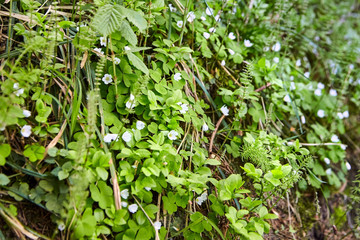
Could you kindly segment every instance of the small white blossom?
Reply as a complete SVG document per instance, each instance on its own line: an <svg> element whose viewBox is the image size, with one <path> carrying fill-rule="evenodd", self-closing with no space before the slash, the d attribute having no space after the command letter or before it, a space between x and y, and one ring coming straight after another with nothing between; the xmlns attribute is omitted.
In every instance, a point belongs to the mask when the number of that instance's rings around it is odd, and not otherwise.
<svg viewBox="0 0 360 240"><path fill-rule="evenodd" d="M315 90L314 93L316 96L321 96L322 94L322 90L318 88L318 89Z"/></svg>
<svg viewBox="0 0 360 240"><path fill-rule="evenodd" d="M225 64L225 60L222 60L221 62L221 66L225 66L226 62Z"/></svg>
<svg viewBox="0 0 360 240"><path fill-rule="evenodd" d="M228 36L231 40L237 39L236 38L236 37L233 32L230 32Z"/></svg>
<svg viewBox="0 0 360 240"><path fill-rule="evenodd" d="M132 168L136 169L137 167L137 165L132 165Z"/></svg>
<svg viewBox="0 0 360 240"><path fill-rule="evenodd" d="M199 18L203 21L206 21L206 17L202 16Z"/></svg>
<svg viewBox="0 0 360 240"><path fill-rule="evenodd" d="M19 83L14 83L13 85L13 89L15 89L15 90L19 89Z"/></svg>
<svg viewBox="0 0 360 240"><path fill-rule="evenodd" d="M349 111L344 111L343 114L344 118L348 118L349 116Z"/></svg>
<svg viewBox="0 0 360 240"><path fill-rule="evenodd" d="M139 130L141 130L145 128L145 123L141 121L137 121L136 124L136 128Z"/></svg>
<svg viewBox="0 0 360 240"><path fill-rule="evenodd" d="M171 130L168 134L168 138L171 140L176 140L178 135L180 134L174 130Z"/></svg>
<svg viewBox="0 0 360 240"><path fill-rule="evenodd" d="M105 54L104 53L101 48L94 48L94 51L101 54Z"/></svg>
<svg viewBox="0 0 360 240"><path fill-rule="evenodd" d="M23 114L25 117L26 118L30 117L31 116L31 112L28 110L23 110Z"/></svg>
<svg viewBox="0 0 360 240"><path fill-rule="evenodd" d="M14 92L16 96L19 96L23 94L24 93L24 89L23 88L19 88L18 86L20 85L17 83L14 84L14 90L15 89L18 89ZM18 87L16 88L15 88L16 85Z"/></svg>
<svg viewBox="0 0 360 240"><path fill-rule="evenodd" d="M145 187L146 192L147 191L151 191L151 188L149 187Z"/></svg>
<svg viewBox="0 0 360 240"><path fill-rule="evenodd" d="M133 109L135 106L135 98L133 94L130 94L130 99L126 102L125 106L126 104L126 108L131 109Z"/></svg>
<svg viewBox="0 0 360 240"><path fill-rule="evenodd" d="M173 78L174 78L175 81L177 81L181 80L181 73L175 73Z"/></svg>
<svg viewBox="0 0 360 240"><path fill-rule="evenodd" d="M232 13L233 15L236 14L237 10L237 7L235 5L232 10Z"/></svg>
<svg viewBox="0 0 360 240"><path fill-rule="evenodd" d="M331 167L330 169L329 167L326 171L327 176L328 175L331 175L332 171Z"/></svg>
<svg viewBox="0 0 360 240"><path fill-rule="evenodd" d="M125 46L124 49L126 51L130 51L132 49L128 46Z"/></svg>
<svg viewBox="0 0 360 240"><path fill-rule="evenodd" d="M298 59L296 62L296 66L298 67L301 66L301 59Z"/></svg>
<svg viewBox="0 0 360 240"><path fill-rule="evenodd" d="M329 94L332 96L337 96L337 91L334 89L330 89Z"/></svg>
<svg viewBox="0 0 360 240"><path fill-rule="evenodd" d="M129 212L134 213L136 213L138 209L138 205L136 204L132 204L128 206L128 208Z"/></svg>
<svg viewBox="0 0 360 240"><path fill-rule="evenodd" d="M305 72L304 75L306 78L309 78L310 74L310 72Z"/></svg>
<svg viewBox="0 0 360 240"><path fill-rule="evenodd" d="M279 57L274 57L273 60L275 63L279 63Z"/></svg>
<svg viewBox="0 0 360 240"><path fill-rule="evenodd" d="M295 90L296 88L296 86L294 82L291 82L290 85L290 90Z"/></svg>
<svg viewBox="0 0 360 240"><path fill-rule="evenodd" d="M320 89L324 89L324 87L325 87L323 83L319 82L317 85L318 88Z"/></svg>
<svg viewBox="0 0 360 240"><path fill-rule="evenodd" d="M287 94L284 98L284 101L289 103L290 102L291 102L290 96L288 95Z"/></svg>
<svg viewBox="0 0 360 240"><path fill-rule="evenodd" d="M60 223L58 226L58 230L61 231L65 230L65 226L66 227L64 223Z"/></svg>
<svg viewBox="0 0 360 240"><path fill-rule="evenodd" d="M280 51L281 47L281 45L278 41L276 44L272 46L272 50L276 52Z"/></svg>
<svg viewBox="0 0 360 240"><path fill-rule="evenodd" d="M196 203L199 205L203 205L201 204L207 200L207 192L202 193L204 194L200 194L202 195L196 198Z"/></svg>
<svg viewBox="0 0 360 240"><path fill-rule="evenodd" d="M220 22L221 20L220 15L218 14L214 17L216 22Z"/></svg>
<svg viewBox="0 0 360 240"><path fill-rule="evenodd" d="M123 199L127 199L129 196L129 190L127 189L125 189L121 191L120 194Z"/></svg>
<svg viewBox="0 0 360 240"><path fill-rule="evenodd" d="M27 138L28 137L31 135L32 131L31 132L32 127L29 125L24 125L21 130L21 132L22 136Z"/></svg>
<svg viewBox="0 0 360 240"><path fill-rule="evenodd" d="M178 103L182 109L180 110L179 110L181 114L184 114L189 110L188 105L189 104L185 104L184 102L184 104L180 102L181 103Z"/></svg>
<svg viewBox="0 0 360 240"><path fill-rule="evenodd" d="M343 113L339 112L338 111L337 115L339 119L343 119L344 118Z"/></svg>
<svg viewBox="0 0 360 240"><path fill-rule="evenodd" d="M158 221L154 222L154 227L156 230L160 230L161 228L162 223Z"/></svg>
<svg viewBox="0 0 360 240"><path fill-rule="evenodd" d="M207 7L205 12L208 16L212 16L213 14L213 9L209 7Z"/></svg>
<svg viewBox="0 0 360 240"><path fill-rule="evenodd" d="M349 67L350 70L353 70L354 69L354 65L352 64L350 64Z"/></svg>
<svg viewBox="0 0 360 240"><path fill-rule="evenodd" d="M214 32L215 34L216 30L214 27L210 27L212 28L209 28L209 32L212 33Z"/></svg>
<svg viewBox="0 0 360 240"><path fill-rule="evenodd" d="M324 162L328 165L330 164L330 159L328 158L324 158Z"/></svg>
<svg viewBox="0 0 360 240"><path fill-rule="evenodd" d="M177 10L176 7L173 7L172 4L169 4L169 7L171 12L175 12Z"/></svg>
<svg viewBox="0 0 360 240"><path fill-rule="evenodd" d="M182 28L183 24L183 21L180 20L179 22L178 20L176 25L180 28Z"/></svg>
<svg viewBox="0 0 360 240"><path fill-rule="evenodd" d="M100 45L106 47L107 43L107 38L105 37L100 37Z"/></svg>
<svg viewBox="0 0 360 240"><path fill-rule="evenodd" d="M343 144L340 145L341 149L345 151L347 147L347 145Z"/></svg>
<svg viewBox="0 0 360 240"><path fill-rule="evenodd" d="M319 36L315 36L314 40L317 41L321 40L320 39L320 37Z"/></svg>
<svg viewBox="0 0 360 240"><path fill-rule="evenodd" d="M188 13L187 16L187 20L190 24L191 23L195 20L196 16L195 17L194 11L193 13L192 11Z"/></svg>
<svg viewBox="0 0 360 240"><path fill-rule="evenodd" d="M210 35L209 33L205 32L204 31L203 35L205 39L209 39Z"/></svg>
<svg viewBox="0 0 360 240"><path fill-rule="evenodd" d="M117 141L118 139L118 134L109 134L109 133L104 136L104 141L105 143L109 143L115 140Z"/></svg>
<svg viewBox="0 0 360 240"><path fill-rule="evenodd" d="M331 140L333 142L339 142L340 141L337 135L332 135Z"/></svg>
<svg viewBox="0 0 360 240"><path fill-rule="evenodd" d="M209 129L208 125L205 123L204 123L202 127L203 132L204 131L208 131Z"/></svg>
<svg viewBox="0 0 360 240"><path fill-rule="evenodd" d="M102 79L103 82L107 85L112 82L113 82L112 77L113 76L109 74L105 74Z"/></svg>
<svg viewBox="0 0 360 240"><path fill-rule="evenodd" d="M117 66L120 62L120 59L116 57L114 58L114 62Z"/></svg>
<svg viewBox="0 0 360 240"><path fill-rule="evenodd" d="M267 46L263 48L264 53L265 52L269 51L269 46L268 48Z"/></svg>
<svg viewBox="0 0 360 240"><path fill-rule="evenodd" d="M301 120L302 124L305 124L306 122L305 116L301 116Z"/></svg>
<svg viewBox="0 0 360 240"><path fill-rule="evenodd" d="M126 208L128 205L128 203L123 201L122 200L121 204L123 208Z"/></svg>
<svg viewBox="0 0 360 240"><path fill-rule="evenodd" d="M321 109L320 110L319 109L317 113L318 117L323 118L325 115L325 111Z"/></svg>
<svg viewBox="0 0 360 240"><path fill-rule="evenodd" d="M292 82L294 80L294 76L290 76L289 78Z"/></svg>
<svg viewBox="0 0 360 240"><path fill-rule="evenodd" d="M228 49L228 52L231 54L229 55L234 55L235 53L232 49Z"/></svg>
<svg viewBox="0 0 360 240"><path fill-rule="evenodd" d="M224 114L222 115L228 116L229 114L229 110L226 105L223 105L220 110L222 110L220 111Z"/></svg>
<svg viewBox="0 0 360 240"><path fill-rule="evenodd" d="M125 142L130 142L132 138L132 136L131 132L127 131L123 133L122 138Z"/></svg>
<svg viewBox="0 0 360 240"><path fill-rule="evenodd" d="M253 46L253 43L250 42L252 41L245 39L244 42L245 47L249 47Z"/></svg>
<svg viewBox="0 0 360 240"><path fill-rule="evenodd" d="M348 171L351 170L351 166L349 162L345 162L347 163L345 164Z"/></svg>

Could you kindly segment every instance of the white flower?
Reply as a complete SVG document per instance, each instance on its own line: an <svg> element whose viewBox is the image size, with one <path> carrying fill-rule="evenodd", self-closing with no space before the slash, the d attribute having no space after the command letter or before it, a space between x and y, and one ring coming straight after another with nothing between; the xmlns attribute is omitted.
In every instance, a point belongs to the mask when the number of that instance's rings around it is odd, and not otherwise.
<svg viewBox="0 0 360 240"><path fill-rule="evenodd" d="M106 37L100 37L100 45L106 47L107 43L107 41Z"/></svg>
<svg viewBox="0 0 360 240"><path fill-rule="evenodd" d="M230 32L228 36L231 40L237 39L236 38L236 37L233 32Z"/></svg>
<svg viewBox="0 0 360 240"><path fill-rule="evenodd" d="M344 118L348 118L349 116L349 111L344 111L343 114Z"/></svg>
<svg viewBox="0 0 360 240"><path fill-rule="evenodd" d="M23 114L25 117L26 118L31 116L31 112L28 110L23 110Z"/></svg>
<svg viewBox="0 0 360 240"><path fill-rule="evenodd" d="M194 11L193 13L192 11L188 13L187 16L187 21L190 23L192 23L196 17L194 13Z"/></svg>
<svg viewBox="0 0 360 240"><path fill-rule="evenodd" d="M137 167L137 165L132 165L132 168L136 169Z"/></svg>
<svg viewBox="0 0 360 240"><path fill-rule="evenodd" d="M181 73L175 73L174 76L174 80L177 81L181 80Z"/></svg>
<svg viewBox="0 0 360 240"><path fill-rule="evenodd" d="M203 132L204 131L208 131L209 129L208 125L205 123L204 123L202 127Z"/></svg>
<svg viewBox="0 0 360 240"><path fill-rule="evenodd" d="M213 14L213 9L209 7L207 7L205 12L208 16L212 16Z"/></svg>
<svg viewBox="0 0 360 240"><path fill-rule="evenodd" d="M135 98L133 94L130 94L130 99L126 102L125 106L126 104L126 108L131 109L133 109L135 106Z"/></svg>
<svg viewBox="0 0 360 240"><path fill-rule="evenodd" d="M141 121L137 121L136 123L136 127L139 131L140 130L144 129L145 125L145 123Z"/></svg>
<svg viewBox="0 0 360 240"><path fill-rule="evenodd" d="M129 196L129 190L127 189L125 189L121 191L120 194L123 199L127 199Z"/></svg>
<svg viewBox="0 0 360 240"><path fill-rule="evenodd" d="M106 85L112 82L113 80L112 79L112 75L109 74L105 74L102 79L102 80Z"/></svg>
<svg viewBox="0 0 360 240"><path fill-rule="evenodd" d="M205 39L209 39L210 35L209 33L205 32L204 31L203 35Z"/></svg>
<svg viewBox="0 0 360 240"><path fill-rule="evenodd" d="M206 21L206 17L202 16L199 18L203 21Z"/></svg>
<svg viewBox="0 0 360 240"><path fill-rule="evenodd" d="M132 204L128 206L128 208L129 212L134 213L136 213L138 209L138 205L136 204Z"/></svg>
<svg viewBox="0 0 360 240"><path fill-rule="evenodd" d="M58 230L61 231L63 231L65 228L66 227L64 223L60 223L58 226Z"/></svg>
<svg viewBox="0 0 360 240"><path fill-rule="evenodd" d="M294 82L291 82L290 85L290 90L295 90L296 86Z"/></svg>
<svg viewBox="0 0 360 240"><path fill-rule="evenodd" d="M302 124L305 124L306 122L306 120L304 116L301 116L301 120Z"/></svg>
<svg viewBox="0 0 360 240"><path fill-rule="evenodd" d="M226 105L223 105L220 110L222 110L220 111L224 114L222 115L228 116L229 114L229 110Z"/></svg>
<svg viewBox="0 0 360 240"><path fill-rule="evenodd" d="M315 90L314 93L316 96L321 96L322 94L322 90L318 88L318 89Z"/></svg>
<svg viewBox="0 0 360 240"><path fill-rule="evenodd" d="M333 142L339 142L340 141L337 135L332 135L331 140Z"/></svg>
<svg viewBox="0 0 360 240"><path fill-rule="evenodd" d="M310 74L310 72L305 72L304 75L306 78L309 78Z"/></svg>
<svg viewBox="0 0 360 240"><path fill-rule="evenodd" d="M220 20L220 15L218 14L214 17L216 22L220 22L221 18Z"/></svg>
<svg viewBox="0 0 360 240"><path fill-rule="evenodd" d="M244 42L245 47L249 47L253 46L253 43L250 42L252 41L245 39Z"/></svg>
<svg viewBox="0 0 360 240"><path fill-rule="evenodd" d="M348 171L351 170L351 166L349 162L345 162L347 163L345 164Z"/></svg>
<svg viewBox="0 0 360 240"><path fill-rule="evenodd" d="M280 51L281 47L281 45L278 41L276 44L272 46L272 50L276 52Z"/></svg>
<svg viewBox="0 0 360 240"><path fill-rule="evenodd" d="M343 119L344 118L343 113L339 112L338 111L337 115L339 119Z"/></svg>
<svg viewBox="0 0 360 240"><path fill-rule="evenodd" d="M325 87L323 83L319 82L317 85L318 88L320 89L324 89L324 87Z"/></svg>
<svg viewBox="0 0 360 240"><path fill-rule="evenodd" d="M173 7L172 4L169 4L169 7L171 12L175 12L177 10L176 7Z"/></svg>
<svg viewBox="0 0 360 240"><path fill-rule="evenodd" d="M214 27L210 27L212 28L209 28L209 32L212 33L214 32L215 34L216 30Z"/></svg>
<svg viewBox="0 0 360 240"><path fill-rule="evenodd" d="M324 158L325 163L328 165L330 164L330 159L328 158Z"/></svg>
<svg viewBox="0 0 360 240"><path fill-rule="evenodd" d="M109 143L115 140L118 140L118 134L109 134L109 133L105 135L104 138L104 142Z"/></svg>
<svg viewBox="0 0 360 240"><path fill-rule="evenodd" d="M346 150L347 146L348 145L342 144L340 146L342 150Z"/></svg>
<svg viewBox="0 0 360 240"><path fill-rule="evenodd" d="M232 14L234 15L237 11L237 7L235 5L232 10Z"/></svg>
<svg viewBox="0 0 360 240"><path fill-rule="evenodd" d="M319 109L317 113L318 117L323 118L325 115L325 111L320 109L320 111Z"/></svg>
<svg viewBox="0 0 360 240"><path fill-rule="evenodd" d="M32 131L31 132L32 127L29 125L24 125L21 130L21 132L22 136L27 138L28 137L31 135Z"/></svg>
<svg viewBox="0 0 360 240"><path fill-rule="evenodd" d="M331 167L330 169L329 167L326 171L327 176L328 175L331 175L332 171Z"/></svg>
<svg viewBox="0 0 360 240"><path fill-rule="evenodd" d="M334 89L330 89L329 94L332 96L337 96L337 91Z"/></svg>
<svg viewBox="0 0 360 240"><path fill-rule="evenodd" d="M298 67L301 66L301 59L298 59L296 62L296 66Z"/></svg>
<svg viewBox="0 0 360 240"><path fill-rule="evenodd" d="M226 62L225 64L225 60L222 60L221 62L221 66L225 66Z"/></svg>
<svg viewBox="0 0 360 240"><path fill-rule="evenodd" d="M183 21L180 20L179 22L178 20L176 25L180 28L182 28L183 24Z"/></svg>
<svg viewBox="0 0 360 240"><path fill-rule="evenodd" d="M122 207L126 208L128 205L128 203L123 201L121 203Z"/></svg>
<svg viewBox="0 0 360 240"><path fill-rule="evenodd" d="M321 40L320 39L320 37L319 36L315 36L314 40L317 41Z"/></svg>
<svg viewBox="0 0 360 240"><path fill-rule="evenodd" d="M294 80L294 76L290 76L289 80L290 79L292 82Z"/></svg>
<svg viewBox="0 0 360 240"><path fill-rule="evenodd" d="M94 48L94 51L98 53L104 54L104 53L101 48Z"/></svg>
<svg viewBox="0 0 360 240"><path fill-rule="evenodd" d="M198 205L202 205L203 202L207 200L207 192L202 193L204 194L200 194L202 195L196 198L196 202Z"/></svg>
<svg viewBox="0 0 360 240"><path fill-rule="evenodd" d="M231 54L229 55L234 55L235 53L232 49L228 49L228 52Z"/></svg>
<svg viewBox="0 0 360 240"><path fill-rule="evenodd" d="M176 140L178 135L180 134L174 130L171 130L168 134L168 138L171 140Z"/></svg>
<svg viewBox="0 0 360 240"><path fill-rule="evenodd" d="M128 46L125 46L124 49L126 51L130 51L132 49Z"/></svg>
<svg viewBox="0 0 360 240"><path fill-rule="evenodd" d="M354 65L352 64L350 64L349 67L350 70L353 70L354 69Z"/></svg>
<svg viewBox="0 0 360 240"><path fill-rule="evenodd" d="M147 191L151 191L151 188L149 187L145 187L146 192Z"/></svg>
<svg viewBox="0 0 360 240"><path fill-rule="evenodd" d="M120 62L120 59L116 57L114 58L114 62L117 66Z"/></svg>
<svg viewBox="0 0 360 240"><path fill-rule="evenodd" d="M154 222L154 227L156 230L160 230L161 228L162 223L158 221Z"/></svg>
<svg viewBox="0 0 360 240"><path fill-rule="evenodd" d="M14 83L13 88L17 91L14 92L16 96L19 96L23 94L24 93L24 89L23 88L19 88L19 83Z"/></svg>
<svg viewBox="0 0 360 240"><path fill-rule="evenodd" d="M19 89L19 83L14 83L13 85L13 89L15 89L15 90Z"/></svg>
<svg viewBox="0 0 360 240"><path fill-rule="evenodd" d="M269 51L269 46L268 48L267 46L263 48L264 53L265 52Z"/></svg>
<svg viewBox="0 0 360 240"><path fill-rule="evenodd" d="M289 96L290 95L286 95L284 98L284 101L289 103L290 101L291 103L291 100Z"/></svg>
<svg viewBox="0 0 360 240"><path fill-rule="evenodd" d="M86 27L86 24L83 24L83 23L75 29L79 32L80 28L85 27Z"/></svg>
<svg viewBox="0 0 360 240"><path fill-rule="evenodd" d="M274 57L273 60L275 63L279 63L279 57Z"/></svg>
<svg viewBox="0 0 360 240"><path fill-rule="evenodd" d="M125 142L130 142L132 138L132 136L131 132L127 131L123 133L122 138Z"/></svg>
<svg viewBox="0 0 360 240"><path fill-rule="evenodd" d="M184 103L183 105L180 101L180 104L178 103L182 109L180 111L181 114L185 114L189 109L188 106L189 105Z"/></svg>

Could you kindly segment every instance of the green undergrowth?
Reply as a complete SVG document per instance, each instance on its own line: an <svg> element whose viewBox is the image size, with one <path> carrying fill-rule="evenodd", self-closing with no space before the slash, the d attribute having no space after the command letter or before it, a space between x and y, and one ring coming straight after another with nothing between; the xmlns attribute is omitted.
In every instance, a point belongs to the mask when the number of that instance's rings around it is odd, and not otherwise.
<svg viewBox="0 0 360 240"><path fill-rule="evenodd" d="M289 191L300 197L307 191L319 192L327 198L345 182L348 171L356 167L347 161L345 151L349 143L356 147L347 130L360 131L352 122L356 119L360 79L357 56L360 50L356 11L359 5L354 1L256 1L163 1L128 1L106 0L62 2L26 0L3 3L10 16L5 51L1 56L0 137L0 186L5 198L0 201L0 213L9 226L28 237L75 239L262 239L272 228L270 220L279 217L271 210L276 206L268 204L271 199L283 199ZM16 201L26 201L46 210L58 227L50 237L27 228L17 220Z"/></svg>

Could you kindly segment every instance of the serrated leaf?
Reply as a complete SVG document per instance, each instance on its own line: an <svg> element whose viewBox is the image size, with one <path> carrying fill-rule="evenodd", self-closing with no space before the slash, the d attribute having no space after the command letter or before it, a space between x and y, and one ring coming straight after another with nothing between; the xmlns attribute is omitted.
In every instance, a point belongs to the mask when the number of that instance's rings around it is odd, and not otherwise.
<svg viewBox="0 0 360 240"><path fill-rule="evenodd" d="M118 6L123 9L122 10L123 13L129 21L137 27L141 32L145 30L147 27L147 23L145 19L139 12L129 9L127 9L119 5Z"/></svg>
<svg viewBox="0 0 360 240"><path fill-rule="evenodd" d="M149 70L148 69L141 59L139 58L134 54L130 52L127 52L127 57L128 55L129 60L132 64L135 67L147 75L149 74Z"/></svg>
<svg viewBox="0 0 360 240"><path fill-rule="evenodd" d="M134 46L137 45L137 37L136 35L129 24L125 19L123 22L122 20L119 30L120 31L122 36L132 45Z"/></svg>
<svg viewBox="0 0 360 240"><path fill-rule="evenodd" d="M97 31L104 36L107 36L117 30L125 16L124 15L122 11L123 7L122 7L118 5L107 4L99 8L93 19L93 25L96 30Z"/></svg>

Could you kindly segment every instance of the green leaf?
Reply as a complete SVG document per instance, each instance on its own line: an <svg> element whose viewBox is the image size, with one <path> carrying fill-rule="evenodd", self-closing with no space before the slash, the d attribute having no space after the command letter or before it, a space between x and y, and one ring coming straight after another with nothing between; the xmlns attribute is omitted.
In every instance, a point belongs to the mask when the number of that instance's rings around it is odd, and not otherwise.
<svg viewBox="0 0 360 240"><path fill-rule="evenodd" d="M221 165L221 162L219 160L213 159L207 159L205 162L205 164L212 165L214 166Z"/></svg>
<svg viewBox="0 0 360 240"><path fill-rule="evenodd" d="M127 52L127 57L128 55L129 60L132 64L135 67L147 75L149 74L149 70L148 69L141 59L131 52Z"/></svg>
<svg viewBox="0 0 360 240"><path fill-rule="evenodd" d="M147 22L143 16L138 12L131 9L128 9L123 7L119 5L118 5L122 10L123 14L125 15L129 22L130 22L133 24L142 32L147 28Z"/></svg>
<svg viewBox="0 0 360 240"><path fill-rule="evenodd" d="M118 5L107 4L99 8L93 19L92 23L96 31L98 31L101 35L106 36L107 36L117 30L120 25L121 27L121 22L125 17L122 10L124 8Z"/></svg>
<svg viewBox="0 0 360 240"><path fill-rule="evenodd" d="M124 20L123 22L122 20L119 30L120 31L122 36L132 45L134 46L137 45L137 37L136 35L127 21Z"/></svg>
<svg viewBox="0 0 360 240"><path fill-rule="evenodd" d="M5 175L1 173L0 176L0 185L5 186L3 185L7 185L10 181L9 178Z"/></svg>
<svg viewBox="0 0 360 240"><path fill-rule="evenodd" d="M5 159L9 156L11 152L11 148L9 144L3 144L1 145L0 146L0 166L3 166L4 165L6 161Z"/></svg>
<svg viewBox="0 0 360 240"><path fill-rule="evenodd" d="M260 218L263 218L266 214L267 216L268 212L267 208L263 206L263 207L260 208L259 213Z"/></svg>

